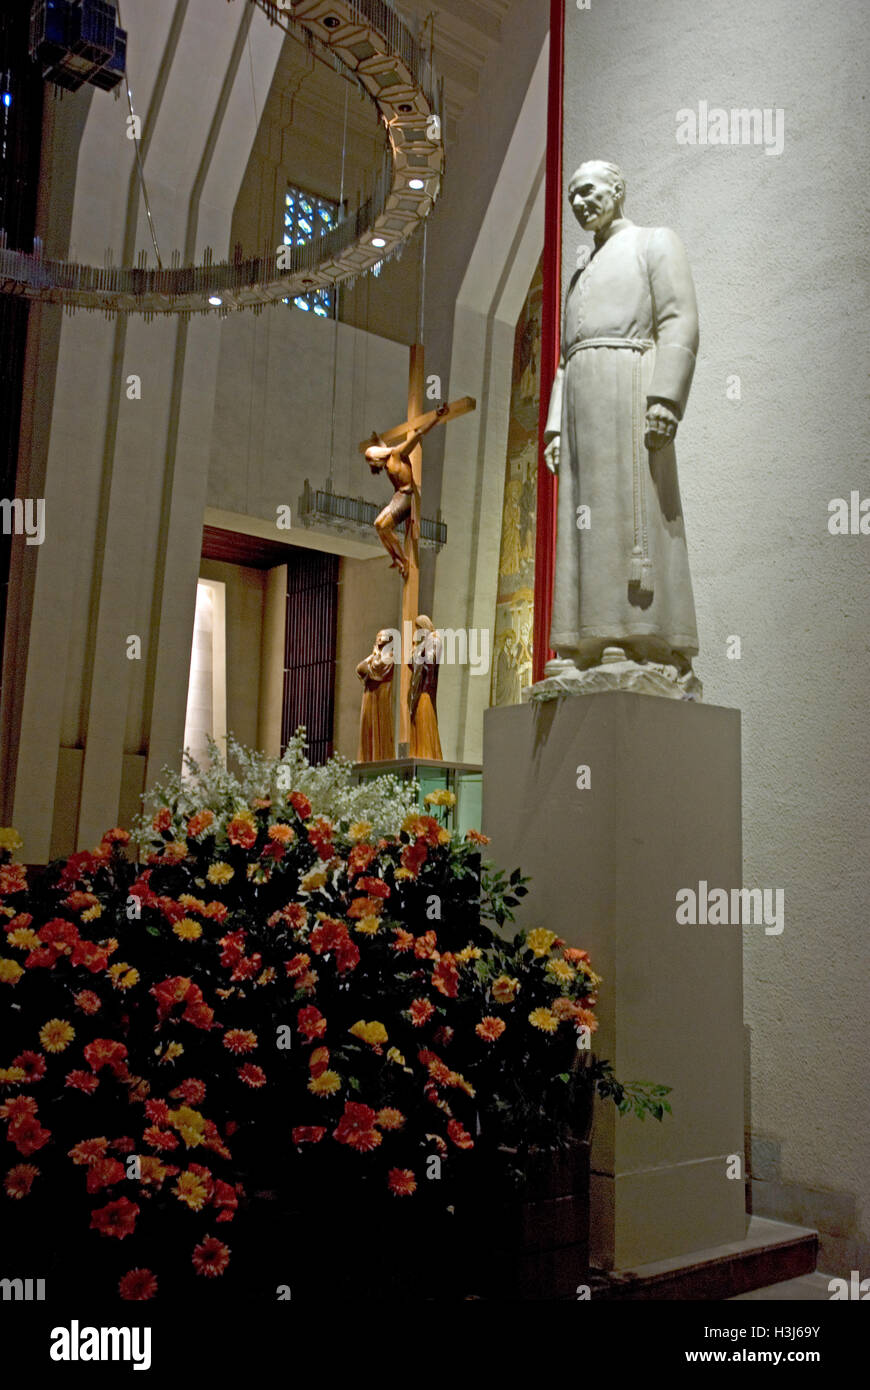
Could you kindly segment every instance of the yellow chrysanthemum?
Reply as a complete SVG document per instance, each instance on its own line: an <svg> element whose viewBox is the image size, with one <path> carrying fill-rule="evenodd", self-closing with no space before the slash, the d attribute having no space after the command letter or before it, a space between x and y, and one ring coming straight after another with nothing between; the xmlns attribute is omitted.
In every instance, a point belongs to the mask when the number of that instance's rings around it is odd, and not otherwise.
<svg viewBox="0 0 870 1390"><path fill-rule="evenodd" d="M482 957L482 949L469 945L456 954L456 961L463 964Z"/></svg>
<svg viewBox="0 0 870 1390"><path fill-rule="evenodd" d="M538 1007L529 1014L529 1022L536 1028L545 1032L552 1033L556 1031L559 1025L559 1020L550 1009L543 1007Z"/></svg>
<svg viewBox="0 0 870 1390"><path fill-rule="evenodd" d="M46 1052L53 1053L63 1052L75 1036L75 1030L67 1021L59 1019L51 1019L43 1026L39 1034L40 1041Z"/></svg>
<svg viewBox="0 0 870 1390"><path fill-rule="evenodd" d="M187 941L193 941L199 939L202 934L202 926L197 922L190 918L183 918L173 925L172 931L181 939Z"/></svg>
<svg viewBox="0 0 870 1390"><path fill-rule="evenodd" d="M386 1055L389 1060L401 1066L406 1066L405 1058L395 1046L391 1046L388 1050Z"/></svg>
<svg viewBox="0 0 870 1390"><path fill-rule="evenodd" d="M18 963L11 959L7 958L0 958L0 983L16 984L24 973L23 969Z"/></svg>
<svg viewBox="0 0 870 1390"><path fill-rule="evenodd" d="M159 1186L166 1177L167 1169L157 1156L143 1155L139 1159L139 1171L140 1181L145 1184Z"/></svg>
<svg viewBox="0 0 870 1390"><path fill-rule="evenodd" d="M341 1079L337 1073L327 1069L317 1077L312 1078L308 1084L308 1089L312 1094L322 1096L330 1096L340 1089Z"/></svg>
<svg viewBox="0 0 870 1390"><path fill-rule="evenodd" d="M365 934L372 935L376 934L379 928L380 922L378 918L374 916L367 916L359 921L355 926L355 931Z"/></svg>
<svg viewBox="0 0 870 1390"><path fill-rule="evenodd" d="M551 959L546 966L547 973L562 983L567 983L574 979L575 975L575 971L568 962L563 959Z"/></svg>
<svg viewBox="0 0 870 1390"><path fill-rule="evenodd" d="M258 985L265 985L273 983L277 977L277 973L275 967L267 967L259 975L255 983Z"/></svg>
<svg viewBox="0 0 870 1390"><path fill-rule="evenodd" d="M13 827L4 827L0 829L0 849L13 853L23 846L23 841L19 833Z"/></svg>
<svg viewBox="0 0 870 1390"><path fill-rule="evenodd" d="M373 828L372 823L367 821L359 821L350 825L348 832L348 836L351 841L355 843L368 837Z"/></svg>
<svg viewBox="0 0 870 1390"><path fill-rule="evenodd" d="M557 939L556 934L548 929L538 927L528 933L526 944L536 956L540 957L548 954L553 944Z"/></svg>
<svg viewBox="0 0 870 1390"><path fill-rule="evenodd" d="M217 885L223 885L228 883L234 875L234 870L232 866L223 861L219 861L210 865L207 871L207 878L210 883Z"/></svg>
<svg viewBox="0 0 870 1390"><path fill-rule="evenodd" d="M115 987L122 990L132 988L139 980L139 971L127 963L119 962L109 968L108 973Z"/></svg>
<svg viewBox="0 0 870 1390"><path fill-rule="evenodd" d="M424 804L431 806L436 806L451 807L455 806L457 798L453 792L442 788L428 793L424 798Z"/></svg>
<svg viewBox="0 0 870 1390"><path fill-rule="evenodd" d="M82 922L89 922L98 919L102 914L103 908L98 902L83 912L82 917Z"/></svg>
<svg viewBox="0 0 870 1390"><path fill-rule="evenodd" d="M401 867L395 870L394 877L397 880L404 880L413 878L414 876L413 872L409 869L404 867Z"/></svg>
<svg viewBox="0 0 870 1390"><path fill-rule="evenodd" d="M193 1211L200 1211L207 1200L207 1189L205 1184L199 1176L190 1172L185 1172L179 1175L174 1190L179 1199L185 1203Z"/></svg>
<svg viewBox="0 0 870 1390"><path fill-rule="evenodd" d="M11 1066L7 1068L0 1068L0 1084L17 1084L24 1080L26 1076L26 1072L23 1068L15 1066Z"/></svg>
<svg viewBox="0 0 870 1390"><path fill-rule="evenodd" d="M168 1044L161 1060L164 1061L173 1061L183 1054L184 1048L181 1043L173 1041Z"/></svg>
<svg viewBox="0 0 870 1390"><path fill-rule="evenodd" d="M206 905L204 901L190 894L185 893L179 896L178 901L182 906L190 910L195 910L204 913L206 910Z"/></svg>
<svg viewBox="0 0 870 1390"><path fill-rule="evenodd" d="M327 881L327 876L323 871L318 871L307 874L301 881L300 886L303 892L312 892L320 888L324 887Z"/></svg>
<svg viewBox="0 0 870 1390"><path fill-rule="evenodd" d="M520 987L519 982L505 975L501 975L493 982L492 992L495 999L501 1004L512 1002Z"/></svg>
<svg viewBox="0 0 870 1390"><path fill-rule="evenodd" d="M110 938L101 943L108 956L113 954L119 949L119 941L115 938Z"/></svg>
<svg viewBox="0 0 870 1390"><path fill-rule="evenodd" d="M374 1046L385 1043L388 1039L387 1031L383 1024L377 1021L368 1022L360 1020L349 1029L352 1035Z"/></svg>
<svg viewBox="0 0 870 1390"><path fill-rule="evenodd" d="M28 928L17 928L10 932L6 938L7 944L19 949L26 949L30 950L37 949L40 944L39 939L35 932Z"/></svg>
<svg viewBox="0 0 870 1390"><path fill-rule="evenodd" d="M169 1112L169 1123L173 1128L189 1127L201 1133L205 1127L205 1120L202 1114L191 1107L185 1105Z"/></svg>

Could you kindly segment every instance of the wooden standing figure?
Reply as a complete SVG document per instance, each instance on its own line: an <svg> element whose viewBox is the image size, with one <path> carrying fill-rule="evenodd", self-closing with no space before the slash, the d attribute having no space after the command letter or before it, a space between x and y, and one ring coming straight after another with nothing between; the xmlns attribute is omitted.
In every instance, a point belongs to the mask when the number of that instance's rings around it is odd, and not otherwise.
<svg viewBox="0 0 870 1390"><path fill-rule="evenodd" d="M361 711L357 762L391 760L394 755L394 733L392 705L394 662L390 630L382 630L377 634L372 652L355 669L364 686Z"/></svg>
<svg viewBox="0 0 870 1390"><path fill-rule="evenodd" d="M427 615L419 615L416 620L415 646L411 664L410 715L411 734L410 755L415 758L442 760L442 755L436 709L438 678L444 643Z"/></svg>
<svg viewBox="0 0 870 1390"><path fill-rule="evenodd" d="M377 518L375 524L379 538L390 556L391 564L399 570L403 582L402 627L403 635L414 632L419 600L419 545L421 510L422 466L421 440L429 430L439 423L446 423L477 408L472 397L463 397L429 412L423 413L424 351L421 344L411 346L408 399L408 418L404 423L383 433L376 432L358 446L375 473L385 468L394 486L394 497ZM401 675L399 756L409 756L411 744L410 699L411 667L407 660L401 660ZM404 548L399 542L396 529L403 521L405 525Z"/></svg>

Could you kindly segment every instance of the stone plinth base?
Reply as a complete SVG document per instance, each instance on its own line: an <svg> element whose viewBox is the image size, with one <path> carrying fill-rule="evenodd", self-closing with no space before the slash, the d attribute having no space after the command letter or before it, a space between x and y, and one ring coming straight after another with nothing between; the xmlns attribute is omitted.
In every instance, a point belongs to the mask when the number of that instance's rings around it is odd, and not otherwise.
<svg viewBox="0 0 870 1390"><path fill-rule="evenodd" d="M597 1104L591 1175L591 1257L601 1269L627 1268L742 1239L746 1228L743 1166L742 927L678 925L676 892L705 882L728 889L741 885L741 767L739 711L617 691L488 711L485 717L483 830L492 838L489 857L507 870L518 865L533 878L520 921L523 926L544 925L591 953L593 967L602 977L595 1050L612 1061L618 1078L669 1084L673 1114L660 1123L619 1116L611 1104Z"/></svg>

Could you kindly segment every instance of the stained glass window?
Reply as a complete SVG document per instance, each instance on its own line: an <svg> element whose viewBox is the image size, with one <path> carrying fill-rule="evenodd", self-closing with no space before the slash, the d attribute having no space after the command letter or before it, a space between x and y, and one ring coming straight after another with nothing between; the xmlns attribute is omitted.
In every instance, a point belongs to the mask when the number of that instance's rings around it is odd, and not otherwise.
<svg viewBox="0 0 870 1390"><path fill-rule="evenodd" d="M283 238L284 244L293 247L301 247L335 227L339 220L339 205L335 203L290 185L285 196ZM296 296L284 302L321 317L333 317L335 312L335 292L332 286Z"/></svg>

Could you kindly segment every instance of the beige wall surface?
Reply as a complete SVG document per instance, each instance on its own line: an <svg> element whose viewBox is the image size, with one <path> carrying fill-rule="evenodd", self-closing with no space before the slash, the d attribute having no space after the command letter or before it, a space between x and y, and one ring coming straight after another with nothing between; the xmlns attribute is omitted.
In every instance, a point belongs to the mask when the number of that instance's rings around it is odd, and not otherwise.
<svg viewBox="0 0 870 1390"><path fill-rule="evenodd" d="M676 445L701 638L700 671L707 700L743 711L745 884L785 889L786 926L780 937L745 931L746 1018L751 1039L750 1115L757 1210L821 1226L823 1269L870 1269L867 1130L866 977L868 682L869 536L828 534L828 501L867 488L867 257L863 102L870 54L870 14L861 0L795 8L788 0L709 0L596 2L587 12L566 6L565 177L587 156L618 161L628 181L627 215L640 225L672 225L684 241L693 267L700 309L701 345L693 391ZM677 112L710 108L768 108L784 112L783 152L766 155L763 145L677 144ZM563 263L570 274L582 234L567 212ZM727 659L727 639L741 636L742 658ZM728 378L740 376L741 399L727 398Z"/></svg>

